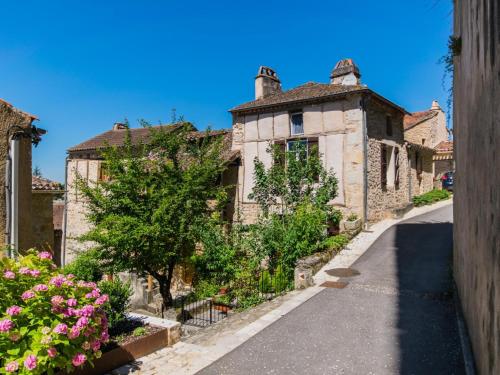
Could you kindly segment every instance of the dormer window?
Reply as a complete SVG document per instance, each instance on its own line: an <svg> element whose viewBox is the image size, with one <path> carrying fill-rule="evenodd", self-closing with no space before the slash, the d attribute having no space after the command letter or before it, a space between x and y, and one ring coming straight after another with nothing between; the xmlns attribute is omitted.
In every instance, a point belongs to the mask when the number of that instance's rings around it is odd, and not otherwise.
<svg viewBox="0 0 500 375"><path fill-rule="evenodd" d="M301 112L290 113L291 136L300 135L304 134L303 117L303 113Z"/></svg>

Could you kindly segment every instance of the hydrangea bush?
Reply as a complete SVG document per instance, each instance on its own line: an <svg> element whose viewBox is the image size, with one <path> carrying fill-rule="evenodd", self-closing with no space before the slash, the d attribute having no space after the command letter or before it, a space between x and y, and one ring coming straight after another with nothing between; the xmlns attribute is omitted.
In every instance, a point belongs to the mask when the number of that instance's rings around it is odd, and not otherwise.
<svg viewBox="0 0 500 375"><path fill-rule="evenodd" d="M0 374L54 374L58 371L70 372L76 367L101 356L100 346L108 340L108 323L103 307L108 303L108 296L100 292L95 283L75 280L74 276L61 274L53 262L50 252L35 253L31 252L25 256L21 256L17 259L0 258Z"/></svg>

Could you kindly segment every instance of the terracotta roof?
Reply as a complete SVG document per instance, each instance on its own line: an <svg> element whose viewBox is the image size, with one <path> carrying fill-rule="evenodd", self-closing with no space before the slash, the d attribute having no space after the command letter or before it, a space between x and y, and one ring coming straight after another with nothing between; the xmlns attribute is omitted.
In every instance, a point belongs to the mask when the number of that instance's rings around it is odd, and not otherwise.
<svg viewBox="0 0 500 375"><path fill-rule="evenodd" d="M55 200L54 202L53 200L53 220L54 230L62 230L63 219L64 211L64 201L59 201Z"/></svg>
<svg viewBox="0 0 500 375"><path fill-rule="evenodd" d="M324 98L352 92L359 92L368 90L366 86L360 85L351 85L329 84L310 82L307 83L287 91L276 93L269 96L248 102L237 106L231 109L230 112L236 112L287 103L300 102L313 99Z"/></svg>
<svg viewBox="0 0 500 375"><path fill-rule="evenodd" d="M108 146L120 146L124 144L125 138L127 131L126 129L116 129L107 131L85 141L68 149L69 152L89 150L94 150ZM134 128L130 129L131 140L132 144L137 144L141 142L147 142L149 135L149 129L144 127L145 128ZM180 123L176 124L160 125L152 127L157 129L162 128L171 131L180 127L185 123ZM195 127L188 123L195 131Z"/></svg>
<svg viewBox="0 0 500 375"><path fill-rule="evenodd" d="M443 141L434 147L434 149L438 152L448 152L453 151L453 141Z"/></svg>
<svg viewBox="0 0 500 375"><path fill-rule="evenodd" d="M22 115L30 118L33 120L38 119L37 116L31 114L18 109L15 107L10 103L0 98L0 104L2 104L6 106L12 110Z"/></svg>
<svg viewBox="0 0 500 375"><path fill-rule="evenodd" d="M415 112L404 116L404 129L407 130L421 123L434 117L438 114L438 111L434 110L429 110L425 111Z"/></svg>
<svg viewBox="0 0 500 375"><path fill-rule="evenodd" d="M48 179L36 176L32 176L32 190L37 191L48 191L59 192L63 190L63 186L59 183Z"/></svg>

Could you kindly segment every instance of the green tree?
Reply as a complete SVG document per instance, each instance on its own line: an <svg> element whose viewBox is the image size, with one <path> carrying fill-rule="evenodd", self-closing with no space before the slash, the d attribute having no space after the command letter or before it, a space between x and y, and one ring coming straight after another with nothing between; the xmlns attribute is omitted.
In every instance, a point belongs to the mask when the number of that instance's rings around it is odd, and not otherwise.
<svg viewBox="0 0 500 375"><path fill-rule="evenodd" d="M42 174L41 169L37 166L36 166L33 168L32 175L38 177L42 177Z"/></svg>
<svg viewBox="0 0 500 375"><path fill-rule="evenodd" d="M124 147L107 147L102 153L109 180L89 183L79 177L78 186L86 200L88 219L94 227L80 239L95 242L97 256L106 270L111 272L128 271L144 276L148 274L154 277L158 283L165 307L172 304L170 287L175 266L192 256L198 238L196 229L210 213L224 203L225 189L217 182L225 167L221 158L222 138L210 136L208 130L205 136L193 136L191 124L185 123L172 130L164 128L151 128L148 143L132 144L128 129Z"/></svg>

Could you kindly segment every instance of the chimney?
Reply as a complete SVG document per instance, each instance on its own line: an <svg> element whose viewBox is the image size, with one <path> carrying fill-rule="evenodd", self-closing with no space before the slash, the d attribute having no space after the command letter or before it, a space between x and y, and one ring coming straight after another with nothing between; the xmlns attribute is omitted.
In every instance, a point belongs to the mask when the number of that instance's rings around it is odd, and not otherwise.
<svg viewBox="0 0 500 375"><path fill-rule="evenodd" d="M117 122L115 123L114 124L112 128L113 131L126 129L129 127L124 123Z"/></svg>
<svg viewBox="0 0 500 375"><path fill-rule="evenodd" d="M345 59L338 61L335 67L332 71L330 77L330 84L351 85L356 85L360 84L360 79L361 75L357 66L352 59Z"/></svg>
<svg viewBox="0 0 500 375"><path fill-rule="evenodd" d="M437 100L433 100L431 107L431 110L442 110Z"/></svg>
<svg viewBox="0 0 500 375"><path fill-rule="evenodd" d="M255 99L263 98L275 93L281 92L281 84L279 79L276 73L273 69L263 66L259 66L258 74L255 78Z"/></svg>

